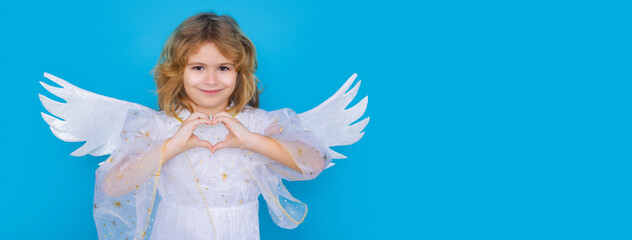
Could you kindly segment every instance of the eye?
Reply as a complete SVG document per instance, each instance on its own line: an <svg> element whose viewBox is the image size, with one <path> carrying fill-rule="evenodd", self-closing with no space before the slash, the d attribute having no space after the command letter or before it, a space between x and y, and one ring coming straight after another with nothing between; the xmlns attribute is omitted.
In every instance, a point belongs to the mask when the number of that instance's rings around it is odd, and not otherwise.
<svg viewBox="0 0 632 240"><path fill-rule="evenodd" d="M220 70L225 71L231 70L229 68L224 66L220 66L220 68L219 66Z"/></svg>
<svg viewBox="0 0 632 240"><path fill-rule="evenodd" d="M192 67L192 69L197 70L202 70L197 68L204 68L201 66L196 66Z"/></svg>

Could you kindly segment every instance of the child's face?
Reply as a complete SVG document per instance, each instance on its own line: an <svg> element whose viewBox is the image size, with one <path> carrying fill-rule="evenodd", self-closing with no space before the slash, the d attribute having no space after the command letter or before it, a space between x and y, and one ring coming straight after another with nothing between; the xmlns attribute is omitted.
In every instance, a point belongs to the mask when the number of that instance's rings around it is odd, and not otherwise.
<svg viewBox="0 0 632 240"><path fill-rule="evenodd" d="M228 106L228 100L235 88L237 75L233 62L222 55L215 46L214 44L209 42L201 45L200 49L189 57L184 73L184 86L186 94L191 98L195 105L193 110L209 114L213 114L217 112L222 111Z"/></svg>

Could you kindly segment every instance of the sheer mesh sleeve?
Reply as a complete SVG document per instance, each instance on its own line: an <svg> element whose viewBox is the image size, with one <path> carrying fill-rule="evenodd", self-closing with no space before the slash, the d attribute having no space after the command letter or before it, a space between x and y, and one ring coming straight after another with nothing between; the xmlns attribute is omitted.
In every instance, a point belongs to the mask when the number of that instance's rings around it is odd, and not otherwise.
<svg viewBox="0 0 632 240"><path fill-rule="evenodd" d="M321 144L315 136L301 126L300 120L293 110L287 108L270 112L258 111L262 114L255 114L255 121L261 125L256 130L261 134L271 137L284 147L302 171L298 172L260 154L252 153L247 155L251 159L252 163L249 169L243 169L250 177L256 181L267 204L268 212L275 223L280 227L290 229L295 228L304 221L308 211L308 205L293 197L284 185L282 179L293 181L315 179L331 160L327 147Z"/></svg>
<svg viewBox="0 0 632 240"><path fill-rule="evenodd" d="M331 157L326 146L320 143L318 139L310 132L303 129L300 120L295 112L287 108L274 111L268 112L268 123L264 130L264 134L272 138L284 147L302 172L298 172L283 165L275 161L269 162L267 165L284 179L292 181L299 180L310 180L316 178L331 161Z"/></svg>
<svg viewBox="0 0 632 240"><path fill-rule="evenodd" d="M148 236L151 220L150 216L153 211L157 185L162 161L163 145L166 139L164 135L166 129L155 112L129 111L118 147L100 166L96 171L94 203L93 212L99 239L142 239Z"/></svg>

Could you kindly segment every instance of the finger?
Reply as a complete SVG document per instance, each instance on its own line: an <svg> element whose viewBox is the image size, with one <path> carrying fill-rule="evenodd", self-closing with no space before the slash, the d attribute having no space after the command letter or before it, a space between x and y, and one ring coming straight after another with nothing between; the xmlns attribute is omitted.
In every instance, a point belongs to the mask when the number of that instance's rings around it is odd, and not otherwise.
<svg viewBox="0 0 632 240"><path fill-rule="evenodd" d="M206 124L211 125L212 121L207 119L196 119L186 124L186 126L193 126L191 127L195 128L200 124Z"/></svg>
<svg viewBox="0 0 632 240"><path fill-rule="evenodd" d="M236 119L229 117L222 116L218 116L213 118L212 123L214 125L220 122L221 122L225 125L227 125L236 120Z"/></svg>
<svg viewBox="0 0 632 240"><path fill-rule="evenodd" d="M200 139L197 135L193 134L192 133L190 137L187 141L185 145L185 149L191 149L200 147L202 148L206 148L210 150L212 149L212 145L210 142Z"/></svg>
<svg viewBox="0 0 632 240"><path fill-rule="evenodd" d="M226 141L223 141L216 143L212 148L211 152L214 154L217 150L225 148L229 148L231 147Z"/></svg>
<svg viewBox="0 0 632 240"><path fill-rule="evenodd" d="M213 115L211 120L213 120L217 118L223 118L221 117L225 118L234 119L236 120L233 116L228 113L224 111L217 113L214 115Z"/></svg>
<svg viewBox="0 0 632 240"><path fill-rule="evenodd" d="M184 124L183 128L187 130L187 132L191 132L191 134L196 127L200 124L207 123L205 124L211 125L211 121L207 119L196 119L198 120L193 120Z"/></svg>
<svg viewBox="0 0 632 240"><path fill-rule="evenodd" d="M187 119L186 118L184 122L190 121L198 119L209 119L210 121L210 117L207 115L203 113L199 112L193 112Z"/></svg>
<svg viewBox="0 0 632 240"><path fill-rule="evenodd" d="M218 117L222 117L220 116L227 117L231 118L234 117L225 111L221 111L223 112L219 112L213 115L213 118Z"/></svg>
<svg viewBox="0 0 632 240"><path fill-rule="evenodd" d="M229 118L222 116L221 117L217 117L213 125L221 122L222 123L223 123L226 129L230 132L232 132L236 125L234 124L239 124L238 120L237 120L233 118Z"/></svg>
<svg viewBox="0 0 632 240"><path fill-rule="evenodd" d="M197 147L200 147L210 149L208 150L212 151L213 146L210 142L203 140L199 140L197 143Z"/></svg>
<svg viewBox="0 0 632 240"><path fill-rule="evenodd" d="M200 141L199 137L196 136L198 135L192 134L191 134L189 138L186 140L185 145L185 149L189 149L194 148L198 146L198 142Z"/></svg>
<svg viewBox="0 0 632 240"><path fill-rule="evenodd" d="M194 112L193 114L200 118L205 119L209 119L210 121L210 116L204 113L200 112Z"/></svg>

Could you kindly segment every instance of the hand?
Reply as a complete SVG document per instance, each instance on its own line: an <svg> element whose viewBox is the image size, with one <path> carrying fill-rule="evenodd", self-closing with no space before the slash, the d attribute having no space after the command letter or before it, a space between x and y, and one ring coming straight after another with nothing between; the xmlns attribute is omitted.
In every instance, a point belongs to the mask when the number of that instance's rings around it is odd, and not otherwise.
<svg viewBox="0 0 632 240"><path fill-rule="evenodd" d="M247 129L242 123L231 115L224 111L213 114L212 125L222 122L229 132L229 133L223 141L217 143L212 147L211 152L213 153L219 149L228 148L238 148L247 149L247 144L253 136L254 134Z"/></svg>
<svg viewBox="0 0 632 240"><path fill-rule="evenodd" d="M198 112L194 112L186 119L183 122L177 131L172 137L168 139L165 148L169 160L174 157L183 152L187 151L189 149L199 147L203 147L207 148L212 151L213 145L209 142L201 139L196 136L193 132L199 124L206 124L211 125L211 121L208 115Z"/></svg>

